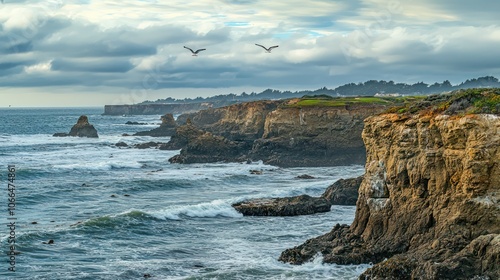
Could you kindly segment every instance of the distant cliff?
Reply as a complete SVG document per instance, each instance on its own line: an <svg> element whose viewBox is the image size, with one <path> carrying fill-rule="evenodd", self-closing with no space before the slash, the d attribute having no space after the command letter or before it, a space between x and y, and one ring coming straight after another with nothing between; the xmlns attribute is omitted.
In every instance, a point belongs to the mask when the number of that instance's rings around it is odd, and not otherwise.
<svg viewBox="0 0 500 280"><path fill-rule="evenodd" d="M362 275L359 279L500 279L500 153L500 90L468 90L440 96L432 96L418 103L393 109L396 113L389 113L366 118L363 139L367 149L366 172L360 188L355 219L351 226L337 225L328 233L282 253L280 260L296 264L300 264L310 260L318 253L322 254L325 262L343 264L378 263Z"/></svg>
<svg viewBox="0 0 500 280"><path fill-rule="evenodd" d="M162 104L146 104L124 105L105 105L104 110L104 115L163 115L168 113L173 114L180 114L192 112L196 112L205 109L226 106L233 103L229 101L219 102L188 103Z"/></svg>

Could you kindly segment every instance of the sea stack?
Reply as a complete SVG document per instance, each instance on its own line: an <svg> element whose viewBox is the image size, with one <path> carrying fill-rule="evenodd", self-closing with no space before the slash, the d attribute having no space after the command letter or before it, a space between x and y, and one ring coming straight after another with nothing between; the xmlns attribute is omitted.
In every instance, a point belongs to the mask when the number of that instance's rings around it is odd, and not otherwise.
<svg viewBox="0 0 500 280"><path fill-rule="evenodd" d="M52 136L58 137L75 136L79 137L98 138L98 134L96 128L95 130L94 126L89 123L88 118L87 116L83 115L81 116L80 116L77 122L71 129L69 133L56 133Z"/></svg>

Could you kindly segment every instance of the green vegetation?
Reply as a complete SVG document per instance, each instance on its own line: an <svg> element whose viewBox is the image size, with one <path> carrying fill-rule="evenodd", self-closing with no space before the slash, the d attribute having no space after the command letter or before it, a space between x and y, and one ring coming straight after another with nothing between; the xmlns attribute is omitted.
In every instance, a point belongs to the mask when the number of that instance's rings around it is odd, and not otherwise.
<svg viewBox="0 0 500 280"><path fill-rule="evenodd" d="M289 103L286 107L310 107L314 106L319 107L335 107L351 105L367 105L371 104L384 105L394 106L395 105L402 105L408 103L414 102L418 100L422 100L426 96L418 96L396 97L376 97L372 96L352 97L335 97L320 95L322 96L305 96L303 97L295 103Z"/></svg>
<svg viewBox="0 0 500 280"><path fill-rule="evenodd" d="M403 106L392 107L385 113L413 114L418 112L435 113L443 113L449 115L456 115L485 113L496 114L500 114L500 88L473 88L475 89L458 90L447 94L433 95L428 96L417 102L407 103Z"/></svg>

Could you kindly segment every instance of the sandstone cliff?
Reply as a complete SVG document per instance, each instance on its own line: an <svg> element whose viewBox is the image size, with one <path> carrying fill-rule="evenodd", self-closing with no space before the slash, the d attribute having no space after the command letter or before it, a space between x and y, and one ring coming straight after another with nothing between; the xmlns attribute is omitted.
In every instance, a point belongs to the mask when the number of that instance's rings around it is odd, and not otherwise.
<svg viewBox="0 0 500 280"><path fill-rule="evenodd" d="M387 108L383 106L374 104L351 106L287 106L297 100L291 100L279 108L269 113L266 118L264 126L264 132L262 138L255 141L250 157L254 159L263 159L266 163L281 166L327 166L357 164L363 164L365 160L365 148L361 136L363 128L363 120L367 117L381 112Z"/></svg>
<svg viewBox="0 0 500 280"><path fill-rule="evenodd" d="M262 160L266 163L281 166L326 166L356 164L363 164L365 160L365 150L361 135L363 127L363 118L387 110L386 104L380 103L347 104L337 101L342 99L337 99L319 104L302 104L303 99L273 101L260 101L237 104L221 108L203 110L197 113L181 115L177 120L181 125L188 117L192 124L202 130L236 143L229 146L233 155L233 160L241 160L245 158L253 160ZM196 153L185 146L176 162L207 162L210 158L210 151L220 149L216 146L208 146L219 143L227 143L222 141L207 141L203 150L198 144ZM304 101L315 101L320 99L308 99ZM218 156L211 161L222 158Z"/></svg>
<svg viewBox="0 0 500 280"><path fill-rule="evenodd" d="M432 96L419 105L396 110L405 114L385 114L366 118L363 137L367 150L366 173L360 187L355 219L351 227L338 225L330 232L282 253L280 260L297 264L310 260L319 252L323 254L325 262L343 264L372 262L377 264L363 274L360 279L471 279L479 276L483 279L500 279L500 153L500 122L499 111L500 91L481 90L473 92L459 92L434 102ZM489 112L494 114L468 114L476 112ZM417 110L414 114L407 113Z"/></svg>

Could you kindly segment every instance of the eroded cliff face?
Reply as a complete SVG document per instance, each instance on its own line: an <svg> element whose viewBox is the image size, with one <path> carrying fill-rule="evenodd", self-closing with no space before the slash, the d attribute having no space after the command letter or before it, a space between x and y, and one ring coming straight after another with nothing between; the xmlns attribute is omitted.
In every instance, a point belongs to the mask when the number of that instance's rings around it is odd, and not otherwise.
<svg viewBox="0 0 500 280"><path fill-rule="evenodd" d="M300 108L283 106L269 113L266 118L262 138L255 142L250 156L257 159L265 159L266 163L284 166L326 166L356 164L363 164L365 160L365 149L361 134L363 127L363 121L366 117L385 111L385 106L375 105L364 106L313 107L304 107Z"/></svg>
<svg viewBox="0 0 500 280"><path fill-rule="evenodd" d="M179 117L177 121L184 124L188 117L193 125L211 133L222 136L230 140L249 141L253 141L261 137L264 132L264 124L266 120L266 115L277 108L282 101L274 101L264 100L262 101L248 102L236 104L230 106L205 110L196 113L186 114Z"/></svg>
<svg viewBox="0 0 500 280"><path fill-rule="evenodd" d="M327 166L357 164L363 164L365 160L365 149L361 136L364 118L371 115L382 112L386 107L378 104L347 106L313 106L301 108L289 105L295 100L260 101L237 104L226 107L206 110L191 114L182 115L178 119L178 123L183 124L189 118L193 125L216 136L221 136L231 141L244 143L231 146L230 154L238 155L232 160L241 160L245 158L257 161L262 160L268 164L287 167L298 166ZM197 149L196 153L188 147L182 150L179 162L199 162L207 162L210 158L210 151L219 148L214 146L201 149ZM223 141L214 142L207 141L207 145L223 143Z"/></svg>
<svg viewBox="0 0 500 280"><path fill-rule="evenodd" d="M330 233L310 240L295 248L283 252L280 260L298 264L311 259L318 252L323 253L325 262L340 263L378 263L362 275L360 279L470 279L478 275L488 277L483 279L500 279L500 175L500 116L491 114L449 116L441 114L423 114L409 116L388 114L366 118L363 136L367 151L366 173L360 187L355 220L350 227L337 225Z"/></svg>

